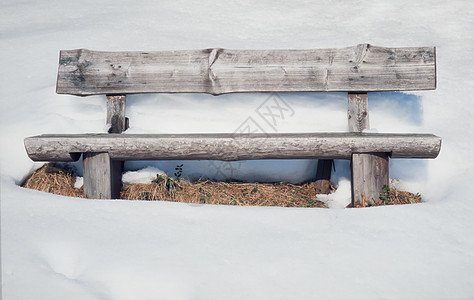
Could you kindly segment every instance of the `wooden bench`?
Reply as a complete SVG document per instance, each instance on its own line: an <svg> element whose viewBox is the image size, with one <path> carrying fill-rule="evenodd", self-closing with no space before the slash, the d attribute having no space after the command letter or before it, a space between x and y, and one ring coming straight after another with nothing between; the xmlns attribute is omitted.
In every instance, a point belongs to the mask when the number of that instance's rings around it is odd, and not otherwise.
<svg viewBox="0 0 474 300"><path fill-rule="evenodd" d="M353 205L376 202L384 185L389 185L389 158L436 158L440 150L441 139L433 134L363 133L369 126L367 92L383 91L431 90L436 88L435 47L386 48L362 44L340 49L294 50L229 50L220 48L199 50L144 52L102 52L83 49L60 51L57 93L83 96L105 94L107 101L107 123L111 126L108 134L75 134L43 135L25 138L25 146L29 157L35 161L75 161L83 157L85 195L89 198L119 198L124 160L222 160L227 161L253 159L318 159L317 179L321 186L330 179L332 159L351 159ZM149 93L206 93L214 95L245 92L319 92L348 91L348 115L349 133L292 133L270 134L240 133L216 134L120 134L126 129L125 106L126 94Z"/></svg>

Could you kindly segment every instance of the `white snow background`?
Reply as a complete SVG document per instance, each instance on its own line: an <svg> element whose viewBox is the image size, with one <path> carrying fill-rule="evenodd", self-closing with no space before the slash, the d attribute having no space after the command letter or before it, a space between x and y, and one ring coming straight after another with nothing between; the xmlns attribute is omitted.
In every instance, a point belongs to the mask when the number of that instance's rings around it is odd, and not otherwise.
<svg viewBox="0 0 474 300"><path fill-rule="evenodd" d="M474 207L473 203L474 147L473 2L468 0L434 1L181 1L79 1L3 0L0 4L0 96L1 254L3 299L474 299ZM17 185L39 165L27 158L22 139L36 134L102 132L105 124L105 99L99 96L82 98L54 94L59 50L82 48L97 50L174 50L219 47L233 49L294 49L347 47L361 43L390 47L415 46L437 46L438 90L412 93L377 93L369 95L371 127L381 132L420 132L435 133L443 138L441 153L436 160L391 160L391 177L400 179L401 187L422 194L426 202L422 204L358 209L319 209L215 206L163 202L87 200L58 196L22 188ZM126 109L131 123L130 132L234 132L249 116L257 120L256 109L267 100L269 94L234 94L215 97L201 94L156 94L129 96ZM279 132L347 131L346 93L280 94L295 114L281 121L275 130ZM238 162L231 174L235 179L268 181L277 180L297 182L314 177L316 161ZM130 180L149 177L147 172L159 169L172 174L177 163L183 163L183 177L206 176L220 179L230 174L207 162L159 162L152 164L130 162L126 167L132 171L147 167L147 171L128 174ZM341 187L327 202L338 208L349 198L348 162L337 162L333 180ZM274 130L262 123L266 131Z"/></svg>

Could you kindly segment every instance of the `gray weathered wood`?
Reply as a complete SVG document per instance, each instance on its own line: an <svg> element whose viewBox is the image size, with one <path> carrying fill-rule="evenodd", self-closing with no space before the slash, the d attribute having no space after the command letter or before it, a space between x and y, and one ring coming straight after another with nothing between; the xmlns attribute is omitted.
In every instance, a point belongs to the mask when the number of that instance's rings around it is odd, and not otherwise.
<svg viewBox="0 0 474 300"><path fill-rule="evenodd" d="M198 50L143 52L102 52L83 49L61 51L60 56L57 87L57 93L81 95L149 93L176 93L193 92L215 94L213 95L235 92L285 92L308 91L395 91L436 89L435 47L386 48L362 44L356 46L339 49L288 50L231 50L219 48Z"/></svg>
<svg viewBox="0 0 474 300"><path fill-rule="evenodd" d="M377 152L371 153L353 153L351 157L351 168L352 206L360 206L371 205L375 203L383 189L383 186L389 184L389 152ZM365 129L370 129L368 102L368 97L367 93L348 93L348 124L350 132L361 132Z"/></svg>
<svg viewBox="0 0 474 300"><path fill-rule="evenodd" d="M126 102L126 95L107 95L106 100L107 98L107 106L106 123L111 126L108 131L110 133L120 133L126 130L125 108Z"/></svg>
<svg viewBox="0 0 474 300"><path fill-rule="evenodd" d="M122 175L120 166L122 162L112 160L108 153L84 153L83 159L84 193L87 198L102 199L120 199L121 183L121 177Z"/></svg>
<svg viewBox="0 0 474 300"><path fill-rule="evenodd" d="M113 160L107 152L98 151L96 152L83 153L83 166L84 188L84 193L87 198L108 199L119 199L122 185L122 181L123 161ZM108 133L120 133L126 129L125 114L125 109L126 95L106 95L107 103L106 122L110 127Z"/></svg>
<svg viewBox="0 0 474 300"><path fill-rule="evenodd" d="M359 153L352 154L351 165L352 170L351 174L352 192L352 203L354 207L363 206L369 206L374 204L378 200L384 185L389 185L389 159L387 153L371 153L369 154Z"/></svg>
<svg viewBox="0 0 474 300"><path fill-rule="evenodd" d="M231 161L235 160L258 159L298 159L307 158L340 159L350 159L352 153L384 152L391 153L391 157L402 158L435 158L440 150L441 138L431 134L382 134L360 133L285 133L280 134L241 134L237 136L233 134L82 134L60 135L43 135L25 138L25 146L30 158L35 161L71 161L77 158L77 153L92 152L108 152L111 158L117 160L159 160L176 159L193 160L210 159Z"/></svg>
<svg viewBox="0 0 474 300"><path fill-rule="evenodd" d="M349 132L361 132L365 129L370 129L369 121L368 98L367 93L348 93L348 122Z"/></svg>

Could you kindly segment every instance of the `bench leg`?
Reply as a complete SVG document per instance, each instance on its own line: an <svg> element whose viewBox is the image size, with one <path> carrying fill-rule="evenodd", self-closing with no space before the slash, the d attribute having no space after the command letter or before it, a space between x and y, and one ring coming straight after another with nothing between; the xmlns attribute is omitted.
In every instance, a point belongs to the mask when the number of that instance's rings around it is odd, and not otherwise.
<svg viewBox="0 0 474 300"><path fill-rule="evenodd" d="M331 177L331 173L334 162L333 160L329 160L320 159L318 162L316 176L315 184L316 192L319 194L329 194L331 190L331 185L330 181Z"/></svg>
<svg viewBox="0 0 474 300"><path fill-rule="evenodd" d="M120 199L120 193L122 185L122 176L123 162L119 161L115 161L111 159L108 153L84 153L83 158L84 193L86 198L101 199Z"/></svg>
<svg viewBox="0 0 474 300"><path fill-rule="evenodd" d="M364 206L368 206L372 205L379 200L379 197L383 190L384 185L389 185L389 153L376 153L364 154L354 153L351 158L352 190L352 207Z"/></svg>

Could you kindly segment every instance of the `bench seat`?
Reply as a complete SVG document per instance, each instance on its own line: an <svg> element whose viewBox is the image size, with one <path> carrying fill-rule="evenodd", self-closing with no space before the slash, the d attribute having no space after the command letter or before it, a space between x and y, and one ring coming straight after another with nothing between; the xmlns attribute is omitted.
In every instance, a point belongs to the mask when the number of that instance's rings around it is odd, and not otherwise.
<svg viewBox="0 0 474 300"><path fill-rule="evenodd" d="M124 161L129 160L218 160L229 161L253 159L351 159L352 153L387 153L394 158L436 158L440 150L441 138L432 134L401 134L344 132L346 133L290 133L268 134L79 134L43 135L25 138L25 146L30 158L35 161L77 161L82 153L109 153L111 159Z"/></svg>

